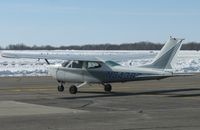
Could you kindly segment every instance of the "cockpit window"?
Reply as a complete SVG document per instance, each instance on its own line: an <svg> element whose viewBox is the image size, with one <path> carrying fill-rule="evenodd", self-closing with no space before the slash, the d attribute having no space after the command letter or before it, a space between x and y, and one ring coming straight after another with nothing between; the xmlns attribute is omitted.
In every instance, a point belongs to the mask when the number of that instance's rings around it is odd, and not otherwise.
<svg viewBox="0 0 200 130"><path fill-rule="evenodd" d="M87 67L89 69L100 68L101 66L99 63L95 62L88 62Z"/></svg>
<svg viewBox="0 0 200 130"><path fill-rule="evenodd" d="M83 62L81 61L73 61L72 64L72 68L82 68L83 64Z"/></svg>

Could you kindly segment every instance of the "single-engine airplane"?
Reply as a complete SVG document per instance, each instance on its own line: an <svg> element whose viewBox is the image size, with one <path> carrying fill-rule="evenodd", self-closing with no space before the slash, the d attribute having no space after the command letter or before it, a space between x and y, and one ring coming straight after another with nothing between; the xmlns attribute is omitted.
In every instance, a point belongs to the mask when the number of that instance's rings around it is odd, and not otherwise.
<svg viewBox="0 0 200 130"><path fill-rule="evenodd" d="M113 61L103 60L97 59L99 58L89 59L86 58L82 59L68 60L60 65L48 65L48 73L57 80L59 84L58 89L59 93L64 91L64 84L67 82L73 83L77 83L79 85L73 85L69 87L69 92L72 94L76 94L79 88L87 84L103 84L105 92L111 92L112 88L110 83L119 82L137 81L142 80L157 80L170 77L188 75L186 74L182 74L174 73L172 67L171 63L175 58L181 47L183 39L174 38L170 37L170 39L166 43L161 50L157 55L151 64L144 65L135 67L126 67L119 64ZM16 58L26 58L26 56L10 55L5 53L1 53L3 57ZM49 64L48 60L44 57L37 57L40 58L44 58L47 62ZM32 58L29 55L28 58Z"/></svg>

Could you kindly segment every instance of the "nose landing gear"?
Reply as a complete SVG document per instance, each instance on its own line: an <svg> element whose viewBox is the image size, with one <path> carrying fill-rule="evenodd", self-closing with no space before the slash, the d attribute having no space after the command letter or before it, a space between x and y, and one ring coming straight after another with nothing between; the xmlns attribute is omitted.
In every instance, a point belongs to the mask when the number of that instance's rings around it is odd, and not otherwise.
<svg viewBox="0 0 200 130"><path fill-rule="evenodd" d="M64 87L62 83L61 85L58 85L58 88L57 88L59 92L63 92L64 91Z"/></svg>

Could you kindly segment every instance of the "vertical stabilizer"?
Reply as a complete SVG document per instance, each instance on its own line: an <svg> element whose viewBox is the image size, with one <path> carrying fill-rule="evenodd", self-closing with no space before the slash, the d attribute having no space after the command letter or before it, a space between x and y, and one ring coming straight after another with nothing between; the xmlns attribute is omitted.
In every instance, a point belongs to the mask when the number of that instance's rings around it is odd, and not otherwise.
<svg viewBox="0 0 200 130"><path fill-rule="evenodd" d="M174 58L175 58L181 47L183 39L174 38L170 37L170 38L165 44L161 50L155 58L151 64L144 66L145 67L151 68L162 69L172 69L172 68L171 64Z"/></svg>

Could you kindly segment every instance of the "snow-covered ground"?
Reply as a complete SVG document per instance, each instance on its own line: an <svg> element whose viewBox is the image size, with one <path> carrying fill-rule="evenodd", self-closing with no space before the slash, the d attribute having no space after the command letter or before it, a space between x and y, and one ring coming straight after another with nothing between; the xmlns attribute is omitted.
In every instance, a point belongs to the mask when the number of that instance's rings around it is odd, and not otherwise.
<svg viewBox="0 0 200 130"><path fill-rule="evenodd" d="M91 57L97 57L101 59L108 59L116 61L125 66L137 66L147 64L151 62L158 52L159 51L84 51L66 50L64 51L58 50L54 51L3 51L6 52L13 52L22 53L35 54L53 56L58 55L63 56L74 57L72 56ZM47 65L45 61L44 60L28 59L16 59L0 57L0 75L1 77L6 76L41 76L48 75L47 72ZM200 72L200 52L198 51L180 51L180 52L176 61L174 64L174 71L179 72ZM55 64L59 64L63 62L62 60L50 60L50 62Z"/></svg>

